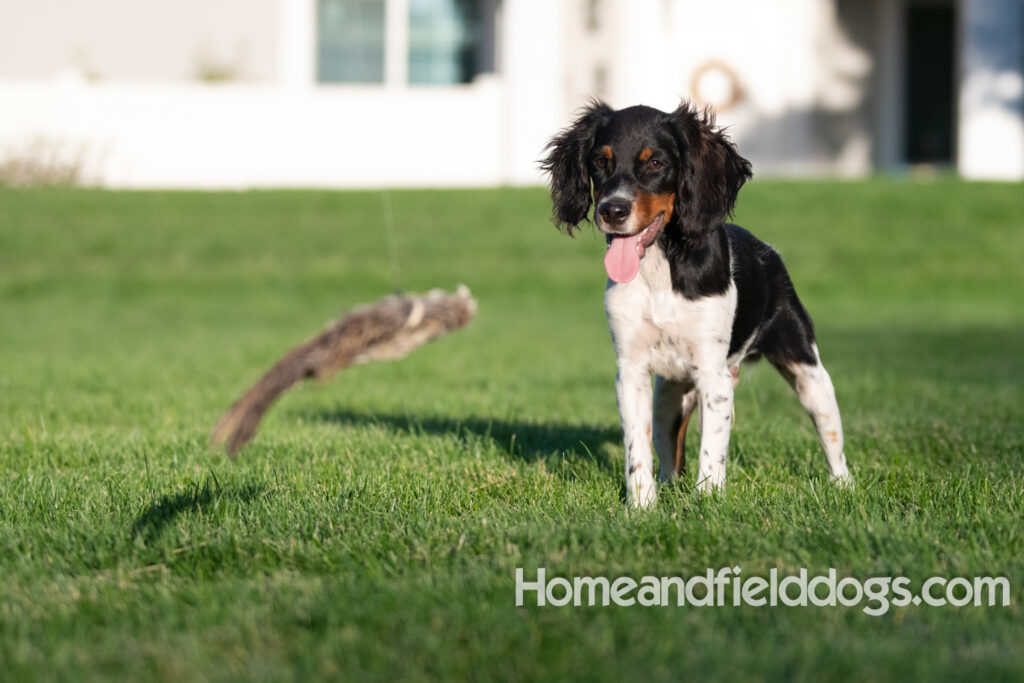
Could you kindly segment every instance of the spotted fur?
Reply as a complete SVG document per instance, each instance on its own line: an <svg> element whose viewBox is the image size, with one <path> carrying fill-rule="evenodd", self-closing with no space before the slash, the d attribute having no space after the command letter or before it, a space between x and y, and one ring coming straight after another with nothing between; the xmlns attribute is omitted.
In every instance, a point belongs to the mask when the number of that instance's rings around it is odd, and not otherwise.
<svg viewBox="0 0 1024 683"><path fill-rule="evenodd" d="M778 252L740 227L725 222L751 169L709 114L684 105L670 114L642 106L615 111L603 103L593 102L573 125L551 140L543 166L550 174L555 223L570 232L586 219L594 202L594 222L610 241L658 233L644 249L636 276L625 282L607 281L605 307L617 360L616 391L623 431L627 501L637 507L649 507L657 498L653 456L657 450L661 481L676 479L685 469L685 432L693 412L699 409L701 437L694 480L698 491L724 488L733 410L733 393L743 359L765 356L789 382L813 420L826 455L830 479L852 484L843 449L842 424L830 377L821 364L811 319L800 302Z"/></svg>

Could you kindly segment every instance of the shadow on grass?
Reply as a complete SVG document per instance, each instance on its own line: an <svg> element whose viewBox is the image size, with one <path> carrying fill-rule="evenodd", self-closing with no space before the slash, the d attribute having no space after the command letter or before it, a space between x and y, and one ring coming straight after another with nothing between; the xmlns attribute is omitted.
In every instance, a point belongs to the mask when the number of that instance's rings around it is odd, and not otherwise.
<svg viewBox="0 0 1024 683"><path fill-rule="evenodd" d="M351 426L379 426L409 435L422 434L455 436L465 441L469 437L489 441L500 451L512 457L529 462L554 462L567 453L592 461L604 470L619 470L609 460L601 455L604 444L621 442L621 429L617 426L604 428L585 424L536 423L476 417L462 418L432 417L420 417L409 415L360 413L348 410L330 410L304 415L307 419Z"/></svg>
<svg viewBox="0 0 1024 683"><path fill-rule="evenodd" d="M920 423L928 436L935 433L935 416L957 415L956 424L990 427L1016 406L1004 392L992 392L991 388L1009 387L1017 392L1024 370L1018 350L1022 329L1017 325L926 330L903 328L834 330L824 335L829 355L825 365L845 380L846 401L841 400L841 408L856 414L879 415L884 429L899 429L904 422ZM464 418L387 413L364 413L343 408L300 413L303 419L356 427L375 426L406 435L424 434L454 437L467 444L482 440L510 458L528 462L544 461L555 473L564 469L558 466L563 459L588 460L604 471L618 473L621 469L621 428L616 424L605 427L574 423L513 421L484 417ZM759 431L747 433L748 447L756 450L767 436L766 421L781 415L773 403L749 396L745 400L759 400L760 406L749 418ZM763 360L760 372L769 374L782 405L795 415L799 412L799 401ZM801 411L792 424L807 432L805 440L817 458L821 455L806 417ZM692 425L687 457L691 467L695 466L699 431ZM921 382L949 390L921 393ZM744 392L750 380L740 382ZM795 460L793 467L804 467Z"/></svg>
<svg viewBox="0 0 1024 683"><path fill-rule="evenodd" d="M237 488L223 488L215 477L208 477L203 484L196 484L172 494L166 494L151 502L134 523L131 530L132 537L141 535L148 542L158 537L163 529L184 513L191 510L197 511L210 507L219 499L228 499L240 502L248 502L267 490L264 485L250 484Z"/></svg>

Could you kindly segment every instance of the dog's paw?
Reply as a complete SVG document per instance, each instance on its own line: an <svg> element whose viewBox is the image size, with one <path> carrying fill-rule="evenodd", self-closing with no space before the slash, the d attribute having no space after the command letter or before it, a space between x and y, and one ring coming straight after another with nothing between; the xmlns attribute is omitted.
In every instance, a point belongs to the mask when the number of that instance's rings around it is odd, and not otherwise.
<svg viewBox="0 0 1024 683"><path fill-rule="evenodd" d="M844 472L837 475L830 475L829 480L837 487L849 490L854 490L856 487L853 479L849 472Z"/></svg>
<svg viewBox="0 0 1024 683"><path fill-rule="evenodd" d="M657 489L653 478L647 478L647 480L637 481L632 484L627 490L627 504L634 509L647 509L653 506L657 500Z"/></svg>
<svg viewBox="0 0 1024 683"><path fill-rule="evenodd" d="M699 480L696 486L696 490L698 493L705 494L720 492L724 491L725 484L724 480L717 480L709 475Z"/></svg>

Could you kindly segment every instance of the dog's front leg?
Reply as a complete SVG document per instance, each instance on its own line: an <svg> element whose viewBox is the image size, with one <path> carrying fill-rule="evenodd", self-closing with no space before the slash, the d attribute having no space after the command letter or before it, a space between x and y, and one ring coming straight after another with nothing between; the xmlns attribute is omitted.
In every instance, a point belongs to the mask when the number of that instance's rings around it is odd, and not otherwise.
<svg viewBox="0 0 1024 683"><path fill-rule="evenodd" d="M620 364L616 380L616 390L625 448L625 479L628 504L640 508L647 508L656 501L656 486L653 474L653 455L651 446L652 418L651 410L652 400L651 375L645 366L638 364Z"/></svg>
<svg viewBox="0 0 1024 683"><path fill-rule="evenodd" d="M733 378L728 368L722 367L713 371L699 374L697 380L697 388L700 405L701 442L697 480L697 490L703 492L724 488L726 476L726 465L732 418L734 391Z"/></svg>

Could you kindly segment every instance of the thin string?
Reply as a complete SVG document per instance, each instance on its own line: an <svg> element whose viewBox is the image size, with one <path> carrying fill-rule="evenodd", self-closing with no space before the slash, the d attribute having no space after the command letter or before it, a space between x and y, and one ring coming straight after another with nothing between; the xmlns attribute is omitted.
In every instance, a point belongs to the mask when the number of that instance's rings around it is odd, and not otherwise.
<svg viewBox="0 0 1024 683"><path fill-rule="evenodd" d="M395 225L394 214L389 193L385 189L381 194L382 209L385 232L388 245L390 271L392 288L396 294L402 293L400 261L395 233Z"/></svg>

